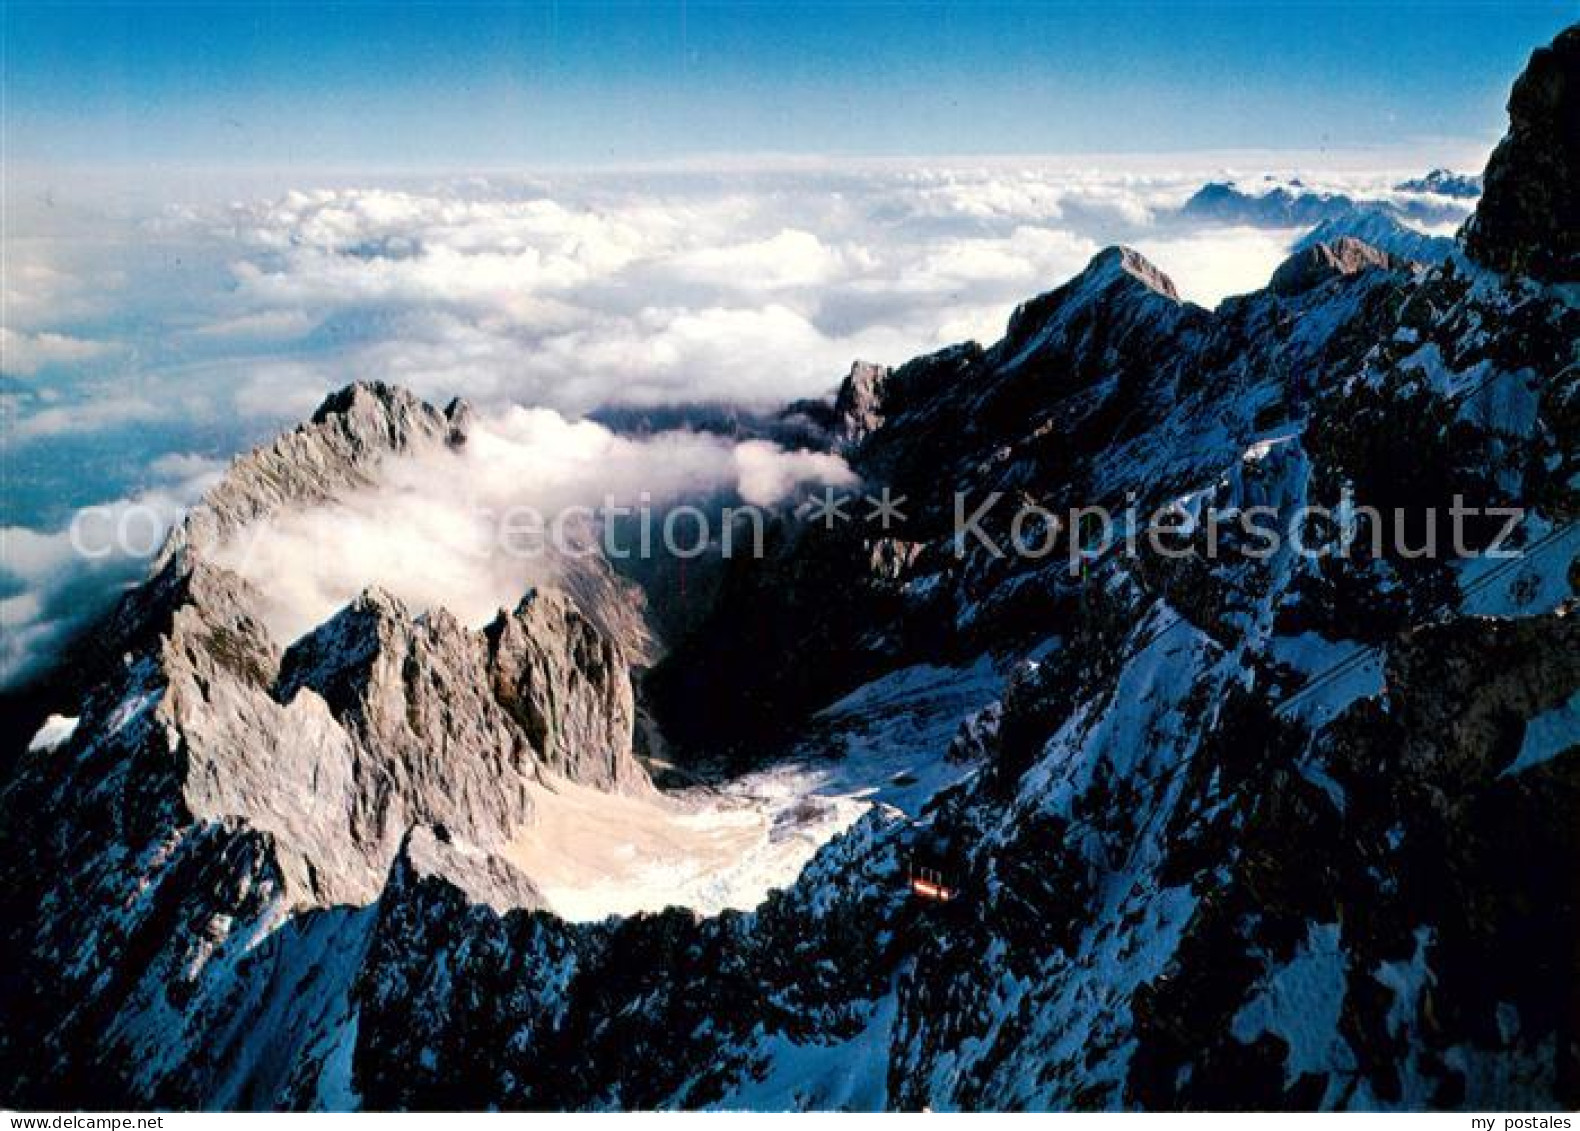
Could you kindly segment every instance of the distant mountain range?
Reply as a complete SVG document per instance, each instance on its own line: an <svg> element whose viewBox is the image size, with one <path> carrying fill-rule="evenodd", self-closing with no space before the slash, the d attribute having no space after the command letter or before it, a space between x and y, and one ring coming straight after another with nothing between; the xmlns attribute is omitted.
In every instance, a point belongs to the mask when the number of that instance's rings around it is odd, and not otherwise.
<svg viewBox="0 0 1580 1131"><path fill-rule="evenodd" d="M1428 194L1467 200L1475 199L1482 193L1482 178L1478 175L1463 174L1440 168L1431 171L1423 177L1414 178L1398 183L1395 187L1398 191Z"/></svg>
<svg viewBox="0 0 1580 1131"><path fill-rule="evenodd" d="M1464 193L1438 189L1416 188L1405 190L1443 198L1438 200L1413 198L1367 201L1342 192L1308 190L1295 181L1293 186L1278 185L1261 191L1243 188L1232 182L1214 182L1201 187L1182 207L1179 214L1191 220L1270 227L1302 227L1332 220L1341 220L1361 212L1375 212L1410 221L1438 224L1462 220L1467 214ZM1429 184L1438 172L1398 187Z"/></svg>

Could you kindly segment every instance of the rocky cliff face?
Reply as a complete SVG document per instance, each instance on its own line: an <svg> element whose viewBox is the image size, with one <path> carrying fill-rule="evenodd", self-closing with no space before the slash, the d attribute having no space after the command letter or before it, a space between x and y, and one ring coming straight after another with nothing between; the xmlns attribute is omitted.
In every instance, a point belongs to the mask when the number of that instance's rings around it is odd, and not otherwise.
<svg viewBox="0 0 1580 1131"><path fill-rule="evenodd" d="M884 387L890 375L889 367L858 361L853 364L836 397L834 411L836 423L834 440L837 448L847 450L857 446L881 425L882 420L878 410L884 395Z"/></svg>
<svg viewBox="0 0 1580 1131"><path fill-rule="evenodd" d="M289 648L268 640L247 583L203 558L215 531L376 476L379 461L421 444L465 443L465 411L437 411L376 385L340 393L304 428L240 463L106 630L115 659L80 692L76 729L37 741L0 793L1 1061L9 1103L277 1107L1552 1108L1580 1099L1580 901L1573 870L1580 853L1580 646L1575 621L1580 467L1580 310L1549 269L1564 258L1559 196L1536 194L1518 240L1479 213L1462 255L1423 269L1352 243L1297 252L1278 286L1202 311L1134 250L1109 248L1072 281L1021 306L1001 341L851 373L831 429L869 486L907 496L904 531L785 520L762 561L732 563L708 623L652 673L653 707L682 746L763 752L770 737L846 753L825 764L837 776L874 732L913 742L896 703L921 694L906 674L927 668L930 692L995 665L1006 673L994 703L960 710L949 775L881 785L907 792L904 806L872 805L755 910L704 916L683 908L577 924L559 918L508 849L552 781L629 798L653 794L631 753L633 653L599 616L607 579L530 595L481 631L369 591ZM1321 506L1304 553L1213 554L1203 525L1070 569L1068 529L1041 556L1003 552L1024 504L1271 514L1282 529ZM1519 507L1508 560L1419 554L1426 511ZM1488 175L1488 218L1520 179L1522 144L1505 144ZM1409 515L1401 535L1345 540L1366 508ZM961 538L954 492L1004 501ZM954 892L947 903L912 898L906 877L925 866ZM1571 30L1520 85L1548 91ZM1533 176L1575 157L1576 137L1557 133ZM867 730L842 732L818 708L840 697ZM1469 550L1502 538L1502 517L1468 526Z"/></svg>
<svg viewBox="0 0 1580 1131"><path fill-rule="evenodd" d="M1547 46L1538 49L1514 87L1508 103L1510 129L1489 160L1484 179L1484 195L1464 234L1467 251L1481 262L1499 271L1526 274L1555 283L1580 281L1580 150L1575 139L1580 136L1580 28L1570 27Z"/></svg>
<svg viewBox="0 0 1580 1131"><path fill-rule="evenodd" d="M554 592L528 594L511 614L502 613L485 631L493 695L527 737L545 765L561 776L606 790L642 788L648 780L631 755L636 707L626 657L614 639L604 635L570 598Z"/></svg>
<svg viewBox="0 0 1580 1131"><path fill-rule="evenodd" d="M546 773L608 789L644 789L645 775L632 756L632 694L627 654L560 592L533 597L485 632L469 630L442 609L418 615L390 595L370 590L283 652L262 625L259 594L244 580L204 556L219 538L280 508L316 502L372 481L381 462L426 444L465 443L465 408L437 412L398 389L352 386L328 400L311 423L243 459L175 534L149 583L129 596L103 631L108 643L70 738L26 753L3 793L8 1019L0 1046L18 1101L64 1105L90 1093L104 1102L283 1102L250 1073L284 1071L327 1052L314 1044L332 1016L284 1014L272 999L284 963L326 1003L344 998L355 955L337 955L339 983L314 955L325 945L360 947L370 920L335 909L368 906L379 897L397 855L488 905L540 906L533 882L496 853L534 819L529 788ZM277 1041L274 1063L262 1065L241 1020L251 1009L261 1042ZM238 1048L212 1048L218 1017L234 1013Z"/></svg>

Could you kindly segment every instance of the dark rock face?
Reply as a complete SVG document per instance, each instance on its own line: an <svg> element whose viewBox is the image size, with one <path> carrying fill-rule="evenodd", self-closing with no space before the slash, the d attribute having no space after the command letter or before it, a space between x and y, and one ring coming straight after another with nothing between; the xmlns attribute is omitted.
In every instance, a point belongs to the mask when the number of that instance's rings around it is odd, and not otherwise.
<svg viewBox="0 0 1580 1131"><path fill-rule="evenodd" d="M1550 45L1536 49L1508 99L1509 130L1487 163L1484 194L1462 236L1470 256L1496 270L1557 283L1580 281L1580 24L1564 30Z"/></svg>
<svg viewBox="0 0 1580 1131"><path fill-rule="evenodd" d="M1298 294L1323 284L1335 278L1374 268L1388 270L1396 266L1391 256L1357 239L1345 236L1328 243L1315 243L1297 252L1277 268L1268 287L1273 293L1288 296Z"/></svg>
<svg viewBox="0 0 1580 1131"><path fill-rule="evenodd" d="M1557 860L1573 855L1574 832L1551 823L1551 814L1580 784L1573 759L1528 776L1499 777L1500 763L1532 714L1573 694L1574 664L1558 657L1572 628L1563 615L1496 627L1467 621L1412 633L1388 652L1388 698L1359 707L1320 734L1311 755L1325 768L1319 776L1282 773L1267 766L1236 834L1239 857L1187 933L1173 976L1153 983L1139 1016L1143 1052L1128 1083L1135 1099L1149 1106L1465 1106L1477 1095L1539 1104L1529 1086L1463 1071L1452 1049L1478 1047L1510 1069L1526 1058L1493 1032L1500 1002L1515 1002L1527 1036L1539 1029L1556 1036L1542 1085L1556 1098L1573 1087L1574 1057L1562 1049L1574 1022L1535 986L1571 984L1569 945L1533 928L1527 905L1560 936L1575 937L1577 902ZM1336 1030L1344 1035L1354 1076L1310 1073L1304 1052L1263 997L1296 972L1332 979ZM1269 754L1291 738L1263 722L1258 741ZM1212 954L1246 955L1214 969L1190 967ZM1423 710L1441 727L1421 727ZM1423 653L1438 660L1416 668ZM1490 730L1477 720L1498 718Z"/></svg>
<svg viewBox="0 0 1580 1131"><path fill-rule="evenodd" d="M883 631L894 624L904 599L899 583L874 560L874 546L858 532L812 532L793 522L779 522L769 528L762 560L740 558L727 562L716 601L706 620L656 667L644 686L666 737L684 747L723 754L730 759L754 756L764 744L786 740L795 724L842 693L892 666L902 651ZM816 657L816 662L787 662L786 657Z"/></svg>
<svg viewBox="0 0 1580 1131"><path fill-rule="evenodd" d="M853 456L857 469L936 509L941 486L961 482L981 486L983 479L1010 478L1019 469L1006 450L1024 444L1054 457L1054 434L1085 427L1084 450L1143 431L1166 404L1173 370L1166 360L1194 348L1194 340L1210 323L1207 311L1179 301L1172 282L1137 252L1119 246L1100 253L1071 282L1024 303L1012 314L1003 340L986 351L969 343L910 363L895 370L884 386L884 424Z"/></svg>

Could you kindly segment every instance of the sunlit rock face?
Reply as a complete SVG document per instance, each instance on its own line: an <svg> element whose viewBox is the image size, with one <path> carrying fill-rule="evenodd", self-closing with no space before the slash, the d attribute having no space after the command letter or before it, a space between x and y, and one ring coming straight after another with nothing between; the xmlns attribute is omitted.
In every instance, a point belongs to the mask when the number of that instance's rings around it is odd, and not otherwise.
<svg viewBox="0 0 1580 1131"><path fill-rule="evenodd" d="M1389 269L1395 265L1391 256L1353 237L1345 236L1328 243L1317 243L1295 254L1274 273L1268 288L1275 293L1286 296L1297 294L1340 276L1353 274L1372 268Z"/></svg>
<svg viewBox="0 0 1580 1131"><path fill-rule="evenodd" d="M569 597L552 591L527 595L511 614L502 613L485 631L494 696L528 737L544 765L567 779L611 791L643 788L649 781L632 754L635 707L628 660L617 642L605 636Z"/></svg>

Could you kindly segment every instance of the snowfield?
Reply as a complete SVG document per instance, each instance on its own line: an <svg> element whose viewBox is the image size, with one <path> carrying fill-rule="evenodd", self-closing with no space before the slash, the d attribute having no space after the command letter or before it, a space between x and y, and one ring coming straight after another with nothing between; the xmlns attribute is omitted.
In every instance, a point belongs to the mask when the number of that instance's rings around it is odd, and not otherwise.
<svg viewBox="0 0 1580 1131"><path fill-rule="evenodd" d="M717 788L700 786L670 793L613 794L557 779L534 789L534 817L503 854L533 880L562 919L584 922L681 905L707 916L727 909L752 910L773 890L790 886L818 850L876 805L888 805L914 817L933 796L972 773L974 765L945 758L961 719L994 700L1003 680L986 657L964 670L916 664L868 684L818 714L815 736L798 745L789 760L742 776Z"/></svg>

